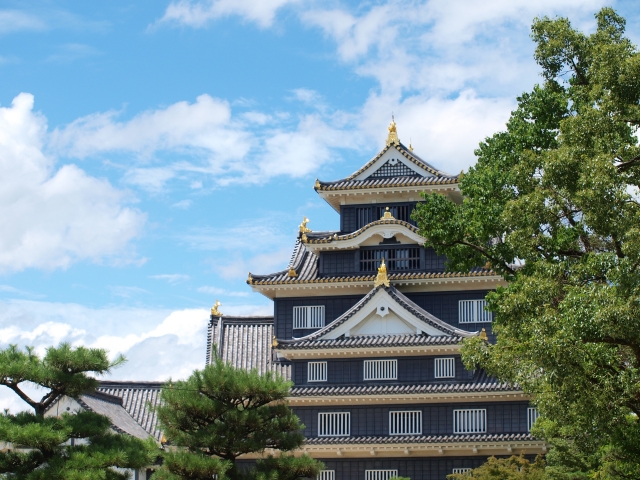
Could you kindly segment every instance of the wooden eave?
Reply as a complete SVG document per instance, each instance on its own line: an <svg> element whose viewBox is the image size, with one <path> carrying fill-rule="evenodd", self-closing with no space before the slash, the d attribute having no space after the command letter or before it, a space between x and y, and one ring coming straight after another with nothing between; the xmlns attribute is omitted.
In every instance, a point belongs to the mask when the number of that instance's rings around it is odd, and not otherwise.
<svg viewBox="0 0 640 480"><path fill-rule="evenodd" d="M384 356L411 356L432 355L455 354L460 352L461 344L453 344L451 345L428 345L412 346L380 347L370 346L363 348L314 348L296 349L292 348L282 349L274 348L279 357L289 360L307 360L319 358L328 359L337 359L367 357Z"/></svg>

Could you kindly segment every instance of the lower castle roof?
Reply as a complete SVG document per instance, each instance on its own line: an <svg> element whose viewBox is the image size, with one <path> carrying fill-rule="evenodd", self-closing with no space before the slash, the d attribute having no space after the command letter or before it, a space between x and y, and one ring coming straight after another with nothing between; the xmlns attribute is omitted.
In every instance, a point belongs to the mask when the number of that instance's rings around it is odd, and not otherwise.
<svg viewBox="0 0 640 480"><path fill-rule="evenodd" d="M337 437L314 437L306 439L306 445L330 445L353 444L401 444L424 443L485 442L535 441L536 440L530 433L519 433L517 434L476 434L454 435L401 435L387 436Z"/></svg>

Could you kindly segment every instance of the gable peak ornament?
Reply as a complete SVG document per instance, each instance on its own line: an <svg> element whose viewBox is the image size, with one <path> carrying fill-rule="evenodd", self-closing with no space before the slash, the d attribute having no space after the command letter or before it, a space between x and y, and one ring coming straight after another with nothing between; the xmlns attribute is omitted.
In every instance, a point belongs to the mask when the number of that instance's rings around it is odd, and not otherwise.
<svg viewBox="0 0 640 480"><path fill-rule="evenodd" d="M395 218L390 211L389 207L387 206L383 215L381 218L381 220L395 220Z"/></svg>
<svg viewBox="0 0 640 480"><path fill-rule="evenodd" d="M215 317L220 317L224 315L217 309L221 306L221 303L217 299L215 303L212 307L211 310L211 315Z"/></svg>
<svg viewBox="0 0 640 480"><path fill-rule="evenodd" d="M392 121L389 126L388 129L388 135L387 140L386 142L387 146L394 145L399 145L400 143L397 132L396 125L393 114L392 117Z"/></svg>
<svg viewBox="0 0 640 480"><path fill-rule="evenodd" d="M375 280L374 284L374 288L383 285L389 288L390 284L387 274L387 269L383 258L380 266L378 269L378 273Z"/></svg>

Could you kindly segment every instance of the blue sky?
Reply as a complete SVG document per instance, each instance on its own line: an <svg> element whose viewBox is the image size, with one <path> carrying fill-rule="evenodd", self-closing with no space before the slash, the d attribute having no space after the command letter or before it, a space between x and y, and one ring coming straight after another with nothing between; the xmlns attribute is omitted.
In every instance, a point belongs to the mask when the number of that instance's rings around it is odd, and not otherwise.
<svg viewBox="0 0 640 480"><path fill-rule="evenodd" d="M401 1L351 2L300 0L237 0L104 2L6 0L0 3L0 211L4 221L0 236L0 346L15 343L43 348L64 341L102 347L129 357L129 364L115 371L112 378L152 380L183 376L203 365L207 309L218 298L226 314L271 313L271 303L245 286L246 272L265 273L285 268L302 215L310 217L312 230L336 229L339 216L312 191L315 178L330 180L345 177L382 149L391 112L395 114L401 140L414 146L417 153L445 171L457 172L474 164L473 150L481 139L502 128L518 95L540 80L529 35L531 20L538 15L567 15L577 27L590 32L594 27L593 14L606 3L598 0ZM628 19L628 34L637 44L640 40L640 14L632 1L611 4ZM1 396L0 406L18 407L11 397Z"/></svg>

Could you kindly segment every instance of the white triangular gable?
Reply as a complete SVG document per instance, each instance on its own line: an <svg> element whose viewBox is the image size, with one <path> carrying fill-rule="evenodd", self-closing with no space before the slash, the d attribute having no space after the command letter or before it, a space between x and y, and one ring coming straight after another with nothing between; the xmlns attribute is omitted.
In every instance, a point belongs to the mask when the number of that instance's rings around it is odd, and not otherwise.
<svg viewBox="0 0 640 480"><path fill-rule="evenodd" d="M450 334L422 321L406 309L390 296L384 288L380 288L366 304L350 318L341 325L322 336L318 339L335 339L343 335L347 337L365 335L388 335L425 334L432 336L445 336Z"/></svg>
<svg viewBox="0 0 640 480"><path fill-rule="evenodd" d="M386 152L371 165L353 179L356 180L363 180L369 177L379 169L388 161L393 161L400 162L421 176L426 177L434 176L432 173L420 167L409 160L394 146L391 146Z"/></svg>

